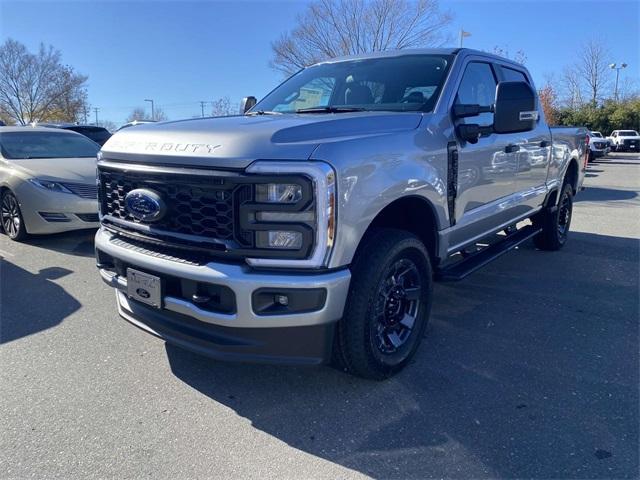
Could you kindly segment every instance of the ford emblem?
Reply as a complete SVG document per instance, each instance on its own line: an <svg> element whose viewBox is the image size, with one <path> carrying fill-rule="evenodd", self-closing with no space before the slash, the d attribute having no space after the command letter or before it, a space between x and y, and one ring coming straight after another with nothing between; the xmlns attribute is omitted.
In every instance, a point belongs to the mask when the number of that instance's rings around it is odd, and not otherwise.
<svg viewBox="0 0 640 480"><path fill-rule="evenodd" d="M160 195L155 191L147 189L134 189L125 196L125 208L133 217L141 221L148 222L152 222L160 220L166 212L166 206Z"/></svg>

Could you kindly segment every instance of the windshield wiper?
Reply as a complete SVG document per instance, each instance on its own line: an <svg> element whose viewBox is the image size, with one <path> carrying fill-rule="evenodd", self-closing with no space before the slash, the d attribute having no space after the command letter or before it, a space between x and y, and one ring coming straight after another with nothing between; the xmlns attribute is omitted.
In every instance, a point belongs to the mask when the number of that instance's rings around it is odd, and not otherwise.
<svg viewBox="0 0 640 480"><path fill-rule="evenodd" d="M281 112L269 111L260 110L256 111L250 112L245 113L245 116L266 115L281 115Z"/></svg>
<svg viewBox="0 0 640 480"><path fill-rule="evenodd" d="M357 107L346 107L330 106L325 107L314 107L299 109L294 112L297 113L342 113L355 112L366 111L366 109Z"/></svg>

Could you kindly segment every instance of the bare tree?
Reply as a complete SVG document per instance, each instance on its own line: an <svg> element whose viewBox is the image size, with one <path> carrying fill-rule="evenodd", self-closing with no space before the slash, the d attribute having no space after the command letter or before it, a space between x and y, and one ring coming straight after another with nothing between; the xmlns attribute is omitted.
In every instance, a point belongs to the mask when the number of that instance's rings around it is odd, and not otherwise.
<svg viewBox="0 0 640 480"><path fill-rule="evenodd" d="M106 129L111 132L115 132L118 128L118 126L114 122L107 120L100 120L97 126L102 127Z"/></svg>
<svg viewBox="0 0 640 480"><path fill-rule="evenodd" d="M237 114L238 108L234 108L228 96L224 96L212 102L212 109L211 114L214 116L227 116Z"/></svg>
<svg viewBox="0 0 640 480"><path fill-rule="evenodd" d="M565 67L562 76L562 86L563 86L565 102L569 108L574 109L578 108L584 103L583 98L583 90L580 75L576 68L569 67Z"/></svg>
<svg viewBox="0 0 640 480"><path fill-rule="evenodd" d="M525 52L521 49L517 50L513 56L510 55L508 47L495 46L491 52L495 54L507 58L511 59L516 62L521 64L525 64L527 59Z"/></svg>
<svg viewBox="0 0 640 480"><path fill-rule="evenodd" d="M576 66L576 71L588 89L591 104L595 106L599 100L603 99L603 93L610 81L608 77L609 70L608 63L610 56L609 51L603 43L595 40L590 40L581 47L578 57L578 62Z"/></svg>
<svg viewBox="0 0 640 480"><path fill-rule="evenodd" d="M127 122L131 122L135 120L147 120L164 121L168 119L167 115L161 107L155 105L154 112L154 118L151 118L151 115L147 115L146 110L142 107L138 107L134 108L127 118Z"/></svg>
<svg viewBox="0 0 640 480"><path fill-rule="evenodd" d="M620 83L618 90L618 99L622 102L630 100L636 98L640 97L640 90L637 79L626 77Z"/></svg>
<svg viewBox="0 0 640 480"><path fill-rule="evenodd" d="M36 121L51 120L74 121L79 119L87 102L86 85L87 77L79 74L71 67L60 63L61 53L51 46L45 47L43 43L36 54L30 53L24 45L9 38L0 48L0 109L21 125Z"/></svg>
<svg viewBox="0 0 640 480"><path fill-rule="evenodd" d="M132 110L132 111L127 118L127 122L130 122L140 120L147 120L149 119L146 114L145 109L141 107L137 107Z"/></svg>
<svg viewBox="0 0 640 480"><path fill-rule="evenodd" d="M274 56L271 62L272 67L286 74L290 74L308 65L333 57L379 51L420 47L441 46L449 39L445 29L451 23L451 15L440 10L438 0L315 0L297 19L298 25L291 31L282 35L278 40L271 44Z"/></svg>
<svg viewBox="0 0 640 480"><path fill-rule="evenodd" d="M161 107L157 106L154 108L154 112L155 118L154 117L153 120L158 121L164 121L168 120L168 116L167 115Z"/></svg>

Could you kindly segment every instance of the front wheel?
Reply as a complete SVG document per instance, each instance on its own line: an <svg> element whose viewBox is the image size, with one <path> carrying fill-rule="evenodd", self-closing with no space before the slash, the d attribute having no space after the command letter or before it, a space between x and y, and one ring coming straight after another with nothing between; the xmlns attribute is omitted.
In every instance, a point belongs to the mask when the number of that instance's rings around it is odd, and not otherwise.
<svg viewBox="0 0 640 480"><path fill-rule="evenodd" d="M534 221L534 224L542 227L542 231L533 238L535 246L542 250L558 250L564 246L567 240L572 216L573 200L573 189L571 185L565 184L561 192L560 200L555 211L546 208Z"/></svg>
<svg viewBox="0 0 640 480"><path fill-rule="evenodd" d="M23 241L27 236L26 229L20 209L19 204L14 194L9 191L5 191L0 201L0 218L3 230L8 235L10 239L17 241Z"/></svg>
<svg viewBox="0 0 640 480"><path fill-rule="evenodd" d="M381 380L389 377L401 370L415 354L425 330L430 313L432 293L432 271L428 253L423 243L415 236L407 232L389 229L379 229L369 235L360 249L352 267L352 280L343 319L338 324L335 353L338 363L348 372L367 379Z"/></svg>

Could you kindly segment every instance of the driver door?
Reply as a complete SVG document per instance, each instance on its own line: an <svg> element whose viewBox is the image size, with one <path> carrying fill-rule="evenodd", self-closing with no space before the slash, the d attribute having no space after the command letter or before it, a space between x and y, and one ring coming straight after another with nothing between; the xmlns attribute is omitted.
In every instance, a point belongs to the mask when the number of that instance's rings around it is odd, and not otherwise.
<svg viewBox="0 0 640 480"><path fill-rule="evenodd" d="M511 135L493 134L481 136L475 144L458 140L458 173L455 212L456 225L452 233L452 245L463 242L498 227L502 223L508 221L513 212L508 212L500 205L517 191L516 178L518 168L516 151L511 151ZM494 65L486 61L472 60L467 63L459 83L454 103L459 104L477 104L483 106L494 104L498 79ZM482 113L477 116L457 119L456 124L465 123L489 126L493 124L493 113Z"/></svg>

